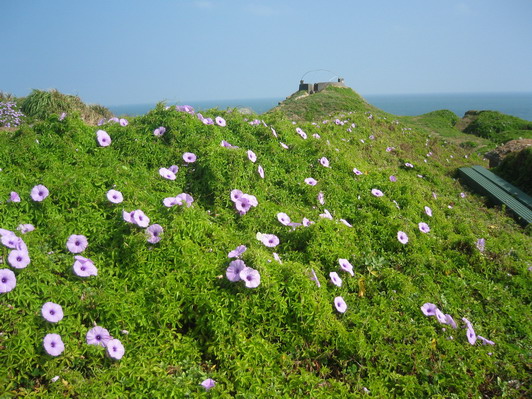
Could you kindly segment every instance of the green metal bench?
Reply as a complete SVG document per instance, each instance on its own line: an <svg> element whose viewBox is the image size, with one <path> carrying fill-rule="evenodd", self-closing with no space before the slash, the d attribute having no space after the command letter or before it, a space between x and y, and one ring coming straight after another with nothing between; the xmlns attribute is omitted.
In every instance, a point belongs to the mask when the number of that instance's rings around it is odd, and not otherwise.
<svg viewBox="0 0 532 399"><path fill-rule="evenodd" d="M516 217L518 222L525 226L532 222L532 206L527 205L527 195L509 183L499 178L494 180L502 180L497 183L488 178L489 174L479 172L478 168L472 167L464 167L459 169L459 174L463 181L474 190L482 195L486 196L493 203L497 205L505 205L507 209Z"/></svg>

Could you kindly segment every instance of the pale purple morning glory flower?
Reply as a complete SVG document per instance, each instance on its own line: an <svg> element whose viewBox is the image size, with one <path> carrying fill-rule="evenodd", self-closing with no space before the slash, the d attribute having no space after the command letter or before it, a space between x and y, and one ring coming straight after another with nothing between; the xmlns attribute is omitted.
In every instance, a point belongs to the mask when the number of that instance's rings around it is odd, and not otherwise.
<svg viewBox="0 0 532 399"><path fill-rule="evenodd" d="M247 152L247 156L248 158L251 162L255 163L257 159L256 155L252 150L248 150Z"/></svg>
<svg viewBox="0 0 532 399"><path fill-rule="evenodd" d="M208 378L201 382L202 387L207 391L214 387L216 385L216 381L210 378Z"/></svg>
<svg viewBox="0 0 532 399"><path fill-rule="evenodd" d="M305 183L309 185L314 186L318 183L314 178L308 177L310 178L305 178Z"/></svg>
<svg viewBox="0 0 532 399"><path fill-rule="evenodd" d="M168 197L163 199L163 203L166 207L170 207L174 206L178 204L178 199L177 201L176 197Z"/></svg>
<svg viewBox="0 0 532 399"><path fill-rule="evenodd" d="M222 139L221 144L222 147L234 149L239 148L238 146L235 146L231 144L224 140L223 141Z"/></svg>
<svg viewBox="0 0 532 399"><path fill-rule="evenodd" d="M447 324L447 319L444 313L442 312L437 308L436 307L435 314L435 315L438 321L443 324Z"/></svg>
<svg viewBox="0 0 532 399"><path fill-rule="evenodd" d="M389 180L392 182L397 182L397 180L396 176L392 175L390 177L389 175Z"/></svg>
<svg viewBox="0 0 532 399"><path fill-rule="evenodd" d="M321 285L315 272L314 269L311 269L312 277L311 275L311 280L315 281L315 282L318 287L318 288L322 286Z"/></svg>
<svg viewBox="0 0 532 399"><path fill-rule="evenodd" d="M265 246L270 247L276 247L279 243L280 242L278 237L276 235L272 234L262 234L260 240Z"/></svg>
<svg viewBox="0 0 532 399"><path fill-rule="evenodd" d="M125 352L125 349L123 345L120 340L116 339L110 339L106 344L106 349L107 355L111 358L115 360L120 360L123 356Z"/></svg>
<svg viewBox="0 0 532 399"><path fill-rule="evenodd" d="M280 223L286 226L287 226L290 224L291 220L289 216L285 213L281 212L277 214L277 218Z"/></svg>
<svg viewBox="0 0 532 399"><path fill-rule="evenodd" d="M235 202L241 198L244 194L241 190L235 189L231 191L230 196L232 201Z"/></svg>
<svg viewBox="0 0 532 399"><path fill-rule="evenodd" d="M457 325L454 319L449 314L445 314L446 321L447 322L445 323L449 325L453 327L452 328L456 329L457 327Z"/></svg>
<svg viewBox="0 0 532 399"><path fill-rule="evenodd" d="M357 175L362 175L363 173L359 170L356 168L354 168L353 171L354 174Z"/></svg>
<svg viewBox="0 0 532 399"><path fill-rule="evenodd" d="M37 185L32 188L30 195L33 200L37 202L40 202L44 200L49 194L49 190L43 185Z"/></svg>
<svg viewBox="0 0 532 399"><path fill-rule="evenodd" d="M176 165L172 165L167 169L169 170L173 173L176 174L177 174L177 173L179 169L180 168Z"/></svg>
<svg viewBox="0 0 532 399"><path fill-rule="evenodd" d="M282 147L285 149L289 149L289 147L285 144L283 142L279 142L279 143L281 146Z"/></svg>
<svg viewBox="0 0 532 399"><path fill-rule="evenodd" d="M484 252L485 248L485 239L483 238L479 238L476 242L476 246L477 248L480 252Z"/></svg>
<svg viewBox="0 0 532 399"><path fill-rule="evenodd" d="M387 147L386 150L386 152L390 152L394 150L394 147Z"/></svg>
<svg viewBox="0 0 532 399"><path fill-rule="evenodd" d="M467 326L468 327L472 328L472 324L467 318L463 317L462 319Z"/></svg>
<svg viewBox="0 0 532 399"><path fill-rule="evenodd" d="M466 196L467 195L463 192L461 192L460 195L461 198L465 198Z"/></svg>
<svg viewBox="0 0 532 399"><path fill-rule="evenodd" d="M351 264L347 259L343 259L341 258L338 260L340 265L341 269L347 272L353 276L354 276L353 266Z"/></svg>
<svg viewBox="0 0 532 399"><path fill-rule="evenodd" d="M183 205L184 202L187 206L188 207L190 207L194 201L193 197L190 195L186 193L182 193L178 195L177 194L176 199L178 205Z"/></svg>
<svg viewBox="0 0 532 399"><path fill-rule="evenodd" d="M340 219L340 223L341 222L348 227L353 227L348 221L344 219Z"/></svg>
<svg viewBox="0 0 532 399"><path fill-rule="evenodd" d="M26 234L27 233L35 230L35 227L31 224L20 224L17 228L22 234Z"/></svg>
<svg viewBox="0 0 532 399"><path fill-rule="evenodd" d="M278 136L274 128L272 126L271 129L273 136L277 138Z"/></svg>
<svg viewBox="0 0 532 399"><path fill-rule="evenodd" d="M317 139L319 139L322 137L318 134L316 133L315 132L312 136Z"/></svg>
<svg viewBox="0 0 532 399"><path fill-rule="evenodd" d="M467 338L470 344L473 345L476 343L477 337L475 332L472 326L468 326L466 333Z"/></svg>
<svg viewBox="0 0 532 399"><path fill-rule="evenodd" d="M247 267L243 260L238 259L230 262L229 265L226 270L226 276L230 282L236 282L240 280L240 272L246 268Z"/></svg>
<svg viewBox="0 0 532 399"><path fill-rule="evenodd" d="M425 213L430 217L432 217L432 211L430 207L426 206L424 208Z"/></svg>
<svg viewBox="0 0 532 399"><path fill-rule="evenodd" d="M265 175L264 174L264 170L262 166L260 164L258 167L258 172L260 176L260 177L264 179Z"/></svg>
<svg viewBox="0 0 532 399"><path fill-rule="evenodd" d="M59 380L60 377L59 376L55 376L49 380L53 383L54 383Z"/></svg>
<svg viewBox="0 0 532 399"><path fill-rule="evenodd" d="M19 194L16 192L11 192L10 194L10 198L6 201L9 202L13 202L17 203L22 201L21 200Z"/></svg>
<svg viewBox="0 0 532 399"><path fill-rule="evenodd" d="M212 118L208 117L209 118L205 118L201 119L202 123L206 125L214 125L214 120L213 122Z"/></svg>
<svg viewBox="0 0 532 399"><path fill-rule="evenodd" d="M20 269L24 268L28 266L30 262L29 254L25 251L19 250L11 250L8 256L8 262L13 268Z"/></svg>
<svg viewBox="0 0 532 399"><path fill-rule="evenodd" d="M7 231L2 235L1 240L2 244L8 248L13 249L18 249L19 243L20 245L21 238L17 237L13 232L5 230Z"/></svg>
<svg viewBox="0 0 532 399"><path fill-rule="evenodd" d="M76 275L80 277L85 277L96 276L98 272L92 260L78 255L74 257L75 261L73 265L73 270Z"/></svg>
<svg viewBox="0 0 532 399"><path fill-rule="evenodd" d="M228 257L231 258L239 258L247 249L248 248L244 245L241 245L236 248L228 253Z"/></svg>
<svg viewBox="0 0 532 399"><path fill-rule="evenodd" d="M80 253L84 251L88 245L88 241L86 237L83 235L71 235L68 239L66 245L67 249L72 253Z"/></svg>
<svg viewBox="0 0 532 399"><path fill-rule="evenodd" d="M120 118L119 123L122 126L127 126L129 123L126 119L122 118Z"/></svg>
<svg viewBox="0 0 532 399"><path fill-rule="evenodd" d="M226 122L225 119L219 116L215 118L215 120L216 124L222 127L225 127L226 126Z"/></svg>
<svg viewBox="0 0 532 399"><path fill-rule="evenodd" d="M485 345L495 345L495 342L494 342L483 337L479 335L477 335L477 338L482 341L482 344Z"/></svg>
<svg viewBox="0 0 532 399"><path fill-rule="evenodd" d="M55 357L60 355L64 350L64 344L62 340L60 335L56 334L47 334L43 340L43 345L46 352L50 355Z"/></svg>
<svg viewBox="0 0 532 399"><path fill-rule="evenodd" d="M150 220L144 213L142 210L136 210L132 212L132 219L133 223L137 224L138 226L143 228L148 227Z"/></svg>
<svg viewBox="0 0 532 399"><path fill-rule="evenodd" d="M106 195L108 200L113 203L117 204L122 202L123 200L123 196L121 192L113 189L112 189L108 191Z"/></svg>
<svg viewBox="0 0 532 399"><path fill-rule="evenodd" d="M107 132L103 130L98 130L96 134L97 136L97 140L100 146L105 147L109 146L111 143L111 139Z"/></svg>
<svg viewBox="0 0 532 399"><path fill-rule="evenodd" d="M413 168L414 166L414 165L408 162L407 161L404 165L408 167Z"/></svg>
<svg viewBox="0 0 532 399"><path fill-rule="evenodd" d="M51 302L47 302L45 303L44 303L41 309L41 313L43 317L43 318L52 323L56 323L62 320L64 315L63 316L63 311L61 306L58 304Z"/></svg>
<svg viewBox="0 0 532 399"><path fill-rule="evenodd" d="M120 120L116 117L113 117L109 119L108 122L118 123L119 121Z"/></svg>
<svg viewBox="0 0 532 399"><path fill-rule="evenodd" d="M330 272L330 274L331 282L337 286L340 287L342 286L342 280L336 272Z"/></svg>
<svg viewBox="0 0 532 399"><path fill-rule="evenodd" d="M322 205L326 204L325 203L324 193L320 191L318 194L317 198L319 203Z"/></svg>
<svg viewBox="0 0 532 399"><path fill-rule="evenodd" d="M382 197L384 195L381 190L376 189L372 189L371 192L374 196L378 197Z"/></svg>
<svg viewBox="0 0 532 399"><path fill-rule="evenodd" d="M427 223L421 222L418 225L420 231L424 233L426 233L430 232L430 228Z"/></svg>
<svg viewBox="0 0 532 399"><path fill-rule="evenodd" d="M250 210L252 206L248 198L245 198L243 195L242 197L238 199L234 202L236 210L239 211L240 215L244 215Z"/></svg>
<svg viewBox="0 0 532 399"><path fill-rule="evenodd" d="M64 120L67 115L67 113L66 112L62 112L58 119L60 121Z"/></svg>
<svg viewBox="0 0 532 399"><path fill-rule="evenodd" d="M9 292L15 288L16 284L16 277L13 271L12 271L8 269L0 269L0 293L5 293Z"/></svg>
<svg viewBox="0 0 532 399"><path fill-rule="evenodd" d="M303 226L308 227L312 224L314 223L314 222L305 217L306 218L303 218L302 222Z"/></svg>
<svg viewBox="0 0 532 399"><path fill-rule="evenodd" d="M183 160L187 163L193 163L195 162L197 158L195 154L194 153L186 152L183 155Z"/></svg>
<svg viewBox="0 0 532 399"><path fill-rule="evenodd" d="M338 312L343 313L347 310L347 305L344 300L341 296L339 296L334 298L334 304Z"/></svg>
<svg viewBox="0 0 532 399"><path fill-rule="evenodd" d="M307 139L307 135L302 129L298 127L297 129L296 127L296 131L303 139Z"/></svg>
<svg viewBox="0 0 532 399"><path fill-rule="evenodd" d="M258 271L254 269L249 267L245 267L239 274L240 279L244 281L246 287L249 288L255 288L259 286L260 284L260 275Z"/></svg>
<svg viewBox="0 0 532 399"><path fill-rule="evenodd" d="M155 129L154 128L153 134L156 136L161 136L166 132L166 128L162 126Z"/></svg>
<svg viewBox="0 0 532 399"><path fill-rule="evenodd" d="M163 177L169 180L175 180L176 178L175 174L171 171L168 169L163 167L159 169L159 174Z"/></svg>
<svg viewBox="0 0 532 399"><path fill-rule="evenodd" d="M435 316L436 314L436 310L438 309L435 304L430 303L426 303L421 306L421 310L425 316Z"/></svg>
<svg viewBox="0 0 532 399"><path fill-rule="evenodd" d="M148 242L153 244L158 243L161 239L160 235L163 233L163 227L158 224L154 224L149 226L146 230L147 236L148 236L147 240Z"/></svg>
<svg viewBox="0 0 532 399"><path fill-rule="evenodd" d="M122 214L123 220L128 223L133 223L133 221L132 216L133 212L128 212L124 210L123 209Z"/></svg>
<svg viewBox="0 0 532 399"><path fill-rule="evenodd" d="M272 254L275 260L281 264L282 264L282 261L280 257L277 253L273 252Z"/></svg>
<svg viewBox="0 0 532 399"><path fill-rule="evenodd" d="M408 243L408 237L406 233L402 231L398 231L397 235L397 239L398 239L400 243L404 244Z"/></svg>
<svg viewBox="0 0 532 399"><path fill-rule="evenodd" d="M94 345L99 346L106 347L107 343L114 338L109 334L108 330L104 328L99 326L95 326L95 327L89 330L86 335L86 343L90 345Z"/></svg>
<svg viewBox="0 0 532 399"><path fill-rule="evenodd" d="M328 220L333 220L333 218L330 212L326 209L324 209L324 213L319 215L321 218L330 219Z"/></svg>

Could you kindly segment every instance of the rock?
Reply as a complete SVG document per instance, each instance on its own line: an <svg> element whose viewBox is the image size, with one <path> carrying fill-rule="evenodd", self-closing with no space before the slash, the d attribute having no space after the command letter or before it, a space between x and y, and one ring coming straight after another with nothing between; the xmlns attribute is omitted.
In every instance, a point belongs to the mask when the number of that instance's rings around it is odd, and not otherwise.
<svg viewBox="0 0 532 399"><path fill-rule="evenodd" d="M512 140L504 144L485 154L485 156L489 161L489 166L490 168L498 166L505 157L511 153L518 152L532 145L532 139L521 139L517 140Z"/></svg>

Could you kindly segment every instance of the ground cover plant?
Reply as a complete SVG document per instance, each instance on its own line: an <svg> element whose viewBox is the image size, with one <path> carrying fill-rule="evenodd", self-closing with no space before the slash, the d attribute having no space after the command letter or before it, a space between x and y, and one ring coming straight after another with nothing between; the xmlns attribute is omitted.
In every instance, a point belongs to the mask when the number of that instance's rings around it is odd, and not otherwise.
<svg viewBox="0 0 532 399"><path fill-rule="evenodd" d="M208 111L202 115L185 106L168 108L161 104L147 114L118 124L116 119L95 127L86 124L76 115L56 116L0 134L0 225L2 238L0 274L0 385L3 397L308 397L399 397L404 398L525 397L529 388L531 231L522 229L500 209L489 208L455 179L456 167L483 162L480 155L388 117L359 110L332 115L312 122L293 122L278 112L256 120L234 112Z"/></svg>

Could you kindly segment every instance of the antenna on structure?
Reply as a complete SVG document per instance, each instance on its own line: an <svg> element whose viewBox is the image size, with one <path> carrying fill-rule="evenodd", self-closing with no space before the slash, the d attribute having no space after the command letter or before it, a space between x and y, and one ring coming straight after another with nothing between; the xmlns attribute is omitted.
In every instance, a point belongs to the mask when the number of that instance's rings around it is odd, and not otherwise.
<svg viewBox="0 0 532 399"><path fill-rule="evenodd" d="M300 80L303 81L305 76L310 73L315 72L321 71L328 72L334 75L329 81L331 81L336 78L339 78L339 75L332 71L324 69L314 69L316 70L312 70L308 71L302 76Z"/></svg>

